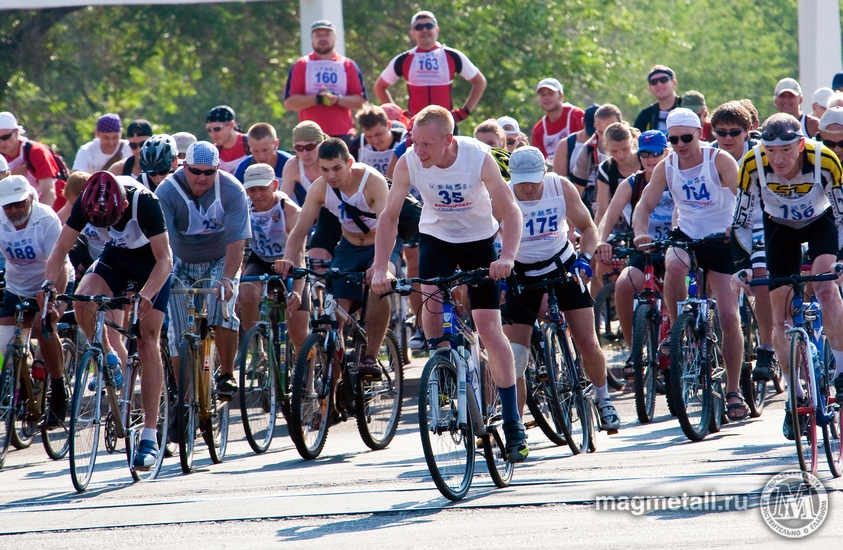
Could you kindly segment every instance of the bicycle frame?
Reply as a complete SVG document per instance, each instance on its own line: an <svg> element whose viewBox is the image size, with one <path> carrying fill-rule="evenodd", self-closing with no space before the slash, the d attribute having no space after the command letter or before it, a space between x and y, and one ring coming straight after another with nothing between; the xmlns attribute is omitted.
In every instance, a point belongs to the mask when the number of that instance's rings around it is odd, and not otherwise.
<svg viewBox="0 0 843 550"><path fill-rule="evenodd" d="M806 341L816 346L819 357L824 357L824 342L821 337L823 333L822 320L822 308L814 295L807 303L804 299L804 289L802 285L796 285L791 301L793 325L785 324L785 334L789 337L795 332L801 332ZM816 390L811 392L811 403L805 407L798 407L798 413L810 414L816 411L816 422L818 426L825 426L831 422L833 415L829 413L824 393L818 390L818 379L816 370L817 366L812 364L812 368L808 369L810 386Z"/></svg>
<svg viewBox="0 0 843 550"><path fill-rule="evenodd" d="M207 319L207 303L200 312L196 312L195 298L196 294L208 294L211 289L193 288L178 289L170 292L178 294L182 293L188 296L186 307L187 311L187 330L180 336L187 340L192 349L198 351L200 360L193 363L194 372L193 397L194 407L198 405L199 418L203 420L209 419L217 412L211 408L212 400L211 394L214 390L212 382L214 357L216 349L213 328L209 326L204 326ZM201 350L199 344L200 340L202 344Z"/></svg>
<svg viewBox="0 0 843 550"><path fill-rule="evenodd" d="M283 277L263 274L258 276L250 276L241 278L241 283L254 282L260 282L262 287L260 306L259 310L260 316L256 326L262 327L266 334L269 342L269 351L271 363L278 367L281 361L286 361L288 343L286 308L286 301L270 298L269 291L269 282L281 280ZM286 391L289 368L283 369L278 368L279 376L275 381L284 402L289 402L290 396ZM286 278L286 289L292 289L292 278ZM276 288L272 293L277 297L278 292ZM272 320L273 311L278 317Z"/></svg>

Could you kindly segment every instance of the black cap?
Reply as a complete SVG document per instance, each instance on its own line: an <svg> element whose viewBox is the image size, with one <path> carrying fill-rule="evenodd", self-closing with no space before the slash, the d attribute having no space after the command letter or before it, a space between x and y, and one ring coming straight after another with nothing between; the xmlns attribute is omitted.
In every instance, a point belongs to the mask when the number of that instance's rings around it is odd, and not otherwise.
<svg viewBox="0 0 843 550"><path fill-rule="evenodd" d="M150 123L144 119L137 119L130 123L127 128L127 137L152 136L154 133Z"/></svg>
<svg viewBox="0 0 843 550"><path fill-rule="evenodd" d="M235 111L230 107L226 105L220 105L210 110L206 118L206 123L213 122L229 122L235 120Z"/></svg>
<svg viewBox="0 0 843 550"><path fill-rule="evenodd" d="M584 125L586 132L588 136L592 136L596 132L595 123L595 114L601 105L594 103L587 108L584 113Z"/></svg>

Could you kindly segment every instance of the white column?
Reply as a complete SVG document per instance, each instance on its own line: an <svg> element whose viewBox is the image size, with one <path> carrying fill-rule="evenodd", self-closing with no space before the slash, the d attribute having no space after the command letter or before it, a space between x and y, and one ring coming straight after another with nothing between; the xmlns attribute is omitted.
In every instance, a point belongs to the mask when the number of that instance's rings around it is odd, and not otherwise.
<svg viewBox="0 0 843 550"><path fill-rule="evenodd" d="M821 87L830 87L835 74L843 71L843 64L841 60L841 33L839 0L799 0L798 7L799 41L799 79L803 92L803 112L811 112L811 98L814 91Z"/></svg>
<svg viewBox="0 0 843 550"><path fill-rule="evenodd" d="M301 31L301 49L302 55L307 55L312 51L311 38L311 26L314 21L322 19L326 19L332 22L336 26L337 41L335 49L340 55L345 55L344 32L342 0L299 0L300 10L299 8Z"/></svg>

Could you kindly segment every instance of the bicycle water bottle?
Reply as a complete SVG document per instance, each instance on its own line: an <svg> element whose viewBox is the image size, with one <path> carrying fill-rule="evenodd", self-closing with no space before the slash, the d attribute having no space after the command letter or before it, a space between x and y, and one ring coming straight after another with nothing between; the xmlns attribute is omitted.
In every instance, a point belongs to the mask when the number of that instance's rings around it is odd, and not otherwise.
<svg viewBox="0 0 843 550"><path fill-rule="evenodd" d="M33 362L31 370L31 375L33 380L40 381L46 380L46 371L45 366L43 361L38 360Z"/></svg>
<svg viewBox="0 0 843 550"><path fill-rule="evenodd" d="M324 315L329 316L333 315L335 311L335 307L334 296L331 294L325 294L323 304Z"/></svg>
<svg viewBox="0 0 843 550"><path fill-rule="evenodd" d="M696 277L691 278L690 276L685 279L688 281L688 297L697 297L698 289Z"/></svg>
<svg viewBox="0 0 843 550"><path fill-rule="evenodd" d="M819 357L818 350L814 343L809 341L809 346L811 357L812 363L817 379L821 378L820 374L822 368Z"/></svg>
<svg viewBox="0 0 843 550"><path fill-rule="evenodd" d="M285 364L287 360L287 335L286 337L287 329L287 323L285 322L278 325L278 331L280 343L279 344L279 355L277 359L278 364Z"/></svg>

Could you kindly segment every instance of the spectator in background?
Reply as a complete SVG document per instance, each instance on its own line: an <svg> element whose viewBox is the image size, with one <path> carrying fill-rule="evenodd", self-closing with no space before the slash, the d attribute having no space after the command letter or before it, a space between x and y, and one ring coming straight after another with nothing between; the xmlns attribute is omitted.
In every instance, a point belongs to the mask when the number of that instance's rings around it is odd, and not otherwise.
<svg viewBox="0 0 843 550"><path fill-rule="evenodd" d="M548 163L552 164L557 145L562 140L583 128L584 111L564 101L564 89L560 81L554 78L545 78L538 83L536 90L539 105L546 113L535 125L532 130L531 143L543 153Z"/></svg>
<svg viewBox="0 0 843 550"><path fill-rule="evenodd" d="M594 103L585 110L584 117L584 128L572 134L565 139L560 141L555 151L553 165L553 171L564 177L568 177L573 170L576 159L579 152L587 141L595 134L595 113L601 105ZM582 192L582 186L580 186L580 192Z"/></svg>
<svg viewBox="0 0 843 550"><path fill-rule="evenodd" d="M703 128L700 132L700 140L708 142L713 140L711 133L711 125L709 116L709 112L707 108L704 95L699 91L691 90L684 93L681 99L681 106L692 110L699 117Z"/></svg>
<svg viewBox="0 0 843 550"><path fill-rule="evenodd" d="M674 71L665 65L653 65L647 77L650 93L655 97L656 101L641 111L636 118L633 125L642 132L652 129L656 129L667 134L666 119L672 110L682 105L681 100L676 93L677 82Z"/></svg>
<svg viewBox="0 0 843 550"><path fill-rule="evenodd" d="M523 141L522 136L524 135L521 131L518 122L513 117L505 116L497 119L497 124L505 132L505 148L511 152L517 148L523 146Z"/></svg>
<svg viewBox="0 0 843 550"><path fill-rule="evenodd" d="M792 78L784 78L777 83L774 93L774 102L779 113L780 112L790 114L799 120L802 128L803 135L808 138L815 135L818 130L819 120L811 114L802 113L801 108L803 97L802 89L798 82Z"/></svg>
<svg viewBox="0 0 843 550"><path fill-rule="evenodd" d="M220 105L210 110L206 118L206 129L210 139L219 151L219 169L233 174L239 165L250 153L247 137L239 131L235 111L227 105Z"/></svg>
<svg viewBox="0 0 843 550"><path fill-rule="evenodd" d="M149 122L143 119L137 119L128 125L127 130L128 142L132 152L132 155L112 165L109 171L118 175L126 175L136 177L140 174L140 168L139 161L141 148L146 140L153 135L153 130Z"/></svg>
<svg viewBox="0 0 843 550"><path fill-rule="evenodd" d="M504 148L506 141L506 134L495 119L488 119L477 126L474 130L474 138L493 148Z"/></svg>
<svg viewBox="0 0 843 550"><path fill-rule="evenodd" d="M235 176L241 183L245 183L244 177L246 169L250 166L260 163L269 165L274 170L276 177L280 182L284 165L293 157L288 153L278 149L279 142L275 128L267 123L260 122L255 124L248 130L247 137L251 154L240 163L234 172Z"/></svg>
<svg viewBox="0 0 843 550"><path fill-rule="evenodd" d="M337 39L334 23L326 20L318 20L311 25L311 40L313 51L309 54L298 59L290 70L286 86L284 106L287 110L299 112L299 121L315 121L327 135L340 138L349 143L356 133L352 117L352 110L360 108L368 100L361 71L354 61L339 54L334 50Z"/></svg>
<svg viewBox="0 0 843 550"><path fill-rule="evenodd" d="M835 91L843 91L843 73L836 73L833 78L831 88Z"/></svg>
<svg viewBox="0 0 843 550"><path fill-rule="evenodd" d="M123 130L121 118L116 114L109 113L102 116L97 120L95 131L95 139L82 146L78 151L72 167L73 171L81 170L90 173L94 173L101 170L108 170L116 163L132 155L131 149L127 141L121 140Z"/></svg>
<svg viewBox="0 0 843 550"><path fill-rule="evenodd" d="M410 120L404 113L403 109L394 103L385 103L380 106L387 115L392 125L393 129L401 129L405 131L409 125Z"/></svg>
<svg viewBox="0 0 843 550"><path fill-rule="evenodd" d="M820 88L815 91L812 96L812 114L819 119L821 118L827 108L828 102L834 94L834 92L831 88L826 87Z"/></svg>

